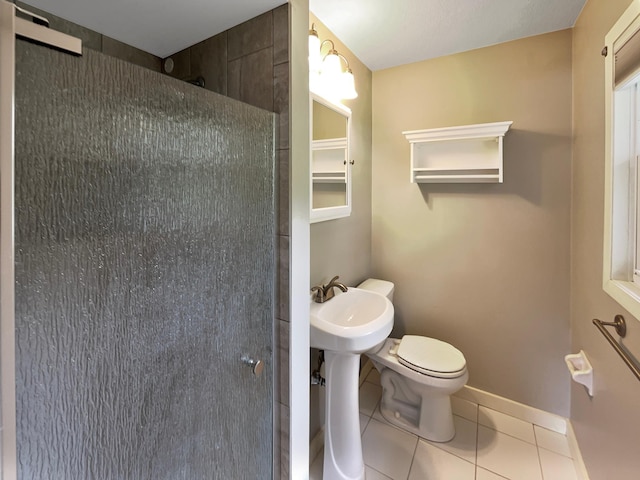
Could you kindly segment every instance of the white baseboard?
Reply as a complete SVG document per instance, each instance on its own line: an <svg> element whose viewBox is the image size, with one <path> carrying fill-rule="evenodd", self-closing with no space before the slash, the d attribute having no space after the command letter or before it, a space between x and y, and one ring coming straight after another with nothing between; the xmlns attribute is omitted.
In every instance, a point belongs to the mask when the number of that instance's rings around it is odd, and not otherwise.
<svg viewBox="0 0 640 480"><path fill-rule="evenodd" d="M457 397L479 405L481 405L553 431L566 435L568 420L563 417L543 411L533 407L487 392L465 385L462 389L453 395Z"/></svg>
<svg viewBox="0 0 640 480"><path fill-rule="evenodd" d="M572 457L574 461L576 472L579 476L579 480L589 480L588 472L584 463L580 449L572 426L570 420L567 423L567 432L566 436L568 441Z"/></svg>

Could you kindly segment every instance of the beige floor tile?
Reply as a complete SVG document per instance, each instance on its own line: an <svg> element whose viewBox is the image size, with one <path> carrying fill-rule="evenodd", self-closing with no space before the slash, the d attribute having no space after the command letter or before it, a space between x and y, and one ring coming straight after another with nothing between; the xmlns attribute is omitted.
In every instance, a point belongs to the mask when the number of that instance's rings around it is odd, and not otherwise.
<svg viewBox="0 0 640 480"><path fill-rule="evenodd" d="M477 424L461 417L454 415L454 424L456 431L456 435L451 441L443 443L435 442L428 442L433 445L457 456L462 458L467 461L475 464L476 458L476 450Z"/></svg>
<svg viewBox="0 0 640 480"><path fill-rule="evenodd" d="M565 435L537 426L534 426L534 430L537 444L540 447L565 456L567 457L571 457L571 453L568 441Z"/></svg>
<svg viewBox="0 0 640 480"><path fill-rule="evenodd" d="M392 480L391 478L371 468L372 467L365 466L365 470L366 480Z"/></svg>
<svg viewBox="0 0 640 480"><path fill-rule="evenodd" d="M474 480L505 480L506 477L501 476L489 471L484 469L480 467L477 467L476 472L476 479Z"/></svg>
<svg viewBox="0 0 640 480"><path fill-rule="evenodd" d="M415 435L402 431L392 426L371 419L362 438L364 461L366 465L394 479L407 479L418 439Z"/></svg>
<svg viewBox="0 0 640 480"><path fill-rule="evenodd" d="M376 385L381 385L380 380L380 375L379 371L375 368L373 368L369 373L366 379L366 381L372 383Z"/></svg>
<svg viewBox="0 0 640 480"><path fill-rule="evenodd" d="M371 417L368 416L361 413L360 414L360 434L362 435L364 432L369 422Z"/></svg>
<svg viewBox="0 0 640 480"><path fill-rule="evenodd" d="M462 417L466 419L474 422L478 422L478 405L472 402L453 396L452 395L451 400L452 410L454 414Z"/></svg>
<svg viewBox="0 0 640 480"><path fill-rule="evenodd" d="M475 480L475 465L447 452L442 450L423 440L419 440L418 444L408 480L442 479L469 480Z"/></svg>
<svg viewBox="0 0 640 480"><path fill-rule="evenodd" d="M378 404L382 393L382 387L365 381L359 390L359 409L362 414L369 416L373 414L374 410Z"/></svg>
<svg viewBox="0 0 640 480"><path fill-rule="evenodd" d="M537 446L484 426L478 425L477 465L491 471L508 478L520 480L542 480Z"/></svg>
<svg viewBox="0 0 640 480"><path fill-rule="evenodd" d="M483 406L479 406L478 417L478 423L498 431L535 445L536 441L532 424L516 418L488 408Z"/></svg>
<svg viewBox="0 0 640 480"><path fill-rule="evenodd" d="M543 449L539 449L540 460L543 476L545 480L578 480L574 463L572 459L560 454Z"/></svg>
<svg viewBox="0 0 640 480"><path fill-rule="evenodd" d="M387 422L380 413L379 404L382 391L377 370L372 370L360 388L360 427L367 480L542 480L578 480L578 476L571 455L566 436L531 424L511 416L457 397L452 397L456 435L452 441L444 443L430 442ZM312 464L310 471L310 480L322 480L323 453Z"/></svg>

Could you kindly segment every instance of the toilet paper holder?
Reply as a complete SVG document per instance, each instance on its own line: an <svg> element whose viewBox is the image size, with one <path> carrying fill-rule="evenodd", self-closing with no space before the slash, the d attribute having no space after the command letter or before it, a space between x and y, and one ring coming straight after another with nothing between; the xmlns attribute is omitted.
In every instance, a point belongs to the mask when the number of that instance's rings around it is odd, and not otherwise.
<svg viewBox="0 0 640 480"><path fill-rule="evenodd" d="M588 392L589 396L593 397L593 369L584 351L580 350L579 354L570 354L565 356L565 361L573 380L585 386Z"/></svg>

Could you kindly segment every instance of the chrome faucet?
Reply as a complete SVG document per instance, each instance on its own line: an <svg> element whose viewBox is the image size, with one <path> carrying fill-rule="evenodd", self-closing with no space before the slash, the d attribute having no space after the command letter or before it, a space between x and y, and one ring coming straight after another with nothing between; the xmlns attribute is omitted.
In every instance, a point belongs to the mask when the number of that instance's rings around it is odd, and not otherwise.
<svg viewBox="0 0 640 480"><path fill-rule="evenodd" d="M347 292L348 288L342 283L337 281L340 276L334 276L328 284L315 286L310 291L315 292L312 299L317 303L323 303L329 300L334 297L334 287L338 288L343 292Z"/></svg>

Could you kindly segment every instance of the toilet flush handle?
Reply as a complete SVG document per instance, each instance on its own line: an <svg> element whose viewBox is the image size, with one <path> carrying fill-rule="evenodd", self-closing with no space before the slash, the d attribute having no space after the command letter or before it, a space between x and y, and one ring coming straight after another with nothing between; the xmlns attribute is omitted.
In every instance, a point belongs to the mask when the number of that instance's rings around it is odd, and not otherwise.
<svg viewBox="0 0 640 480"><path fill-rule="evenodd" d="M243 363L252 368L252 373L257 376L261 375L264 368L264 362L261 360L256 360L252 358L247 355L243 355L241 359Z"/></svg>

